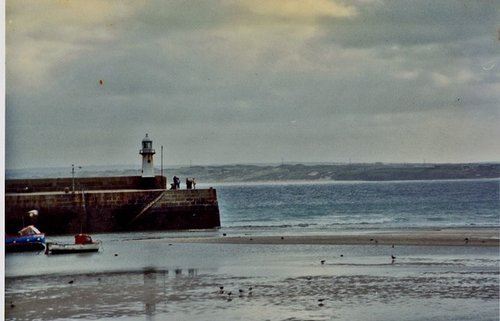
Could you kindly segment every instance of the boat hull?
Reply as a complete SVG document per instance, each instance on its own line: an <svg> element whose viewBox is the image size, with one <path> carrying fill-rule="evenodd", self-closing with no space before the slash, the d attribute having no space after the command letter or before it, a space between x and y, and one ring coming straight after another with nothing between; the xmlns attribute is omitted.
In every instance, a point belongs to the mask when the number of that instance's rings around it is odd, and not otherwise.
<svg viewBox="0 0 500 321"><path fill-rule="evenodd" d="M10 237L6 237L5 242L5 248L6 252L19 252L36 251L40 251L44 250L46 245L45 240L45 235L41 234L36 234L38 235L16 236Z"/></svg>
<svg viewBox="0 0 500 321"><path fill-rule="evenodd" d="M89 244L71 244L51 243L47 243L47 252L50 254L62 254L81 253L98 252L100 248L100 242L96 242Z"/></svg>

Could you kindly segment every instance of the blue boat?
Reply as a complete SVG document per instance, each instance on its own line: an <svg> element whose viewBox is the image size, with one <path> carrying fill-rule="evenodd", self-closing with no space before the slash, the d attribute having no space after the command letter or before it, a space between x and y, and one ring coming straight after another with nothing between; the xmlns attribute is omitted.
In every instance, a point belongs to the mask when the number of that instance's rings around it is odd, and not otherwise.
<svg viewBox="0 0 500 321"><path fill-rule="evenodd" d="M24 228L19 231L19 235L6 235L5 242L5 248L6 252L14 252L37 251L41 251L45 249L45 235L32 225L31 225Z"/></svg>

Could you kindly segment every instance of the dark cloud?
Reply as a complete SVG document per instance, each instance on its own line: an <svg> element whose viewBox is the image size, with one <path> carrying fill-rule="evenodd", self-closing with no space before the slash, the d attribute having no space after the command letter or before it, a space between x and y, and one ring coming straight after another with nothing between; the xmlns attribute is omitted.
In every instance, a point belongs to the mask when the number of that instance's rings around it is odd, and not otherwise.
<svg viewBox="0 0 500 321"><path fill-rule="evenodd" d="M428 1L353 2L356 10L326 18L316 12L286 16L251 8L261 2L196 1L148 2L141 6L123 2L119 8L112 6L95 21L67 21L56 33L49 33L58 23L40 24L39 29L25 25L26 31L7 29L6 166L13 167L54 166L82 162L88 164L135 164L138 160L139 142L147 131L157 146L165 145L168 164L197 163L264 162L285 160L306 161L420 161L465 161L498 159L499 116L497 112L500 64L496 55L499 42L494 39L499 7L494 1L467 2L450 0L436 3ZM9 10L7 20L16 20L16 11Z"/></svg>
<svg viewBox="0 0 500 321"><path fill-rule="evenodd" d="M364 3L358 6L359 15L349 19L335 18L323 18L325 27L329 30L327 34L331 41L350 47L359 47L363 48L370 47L399 45L406 46L413 46L433 44L447 44L464 41L470 38L479 37L489 34L493 36L498 22L499 6L495 0L467 1L454 0L448 1L413 1L409 0L397 1L377 1Z"/></svg>

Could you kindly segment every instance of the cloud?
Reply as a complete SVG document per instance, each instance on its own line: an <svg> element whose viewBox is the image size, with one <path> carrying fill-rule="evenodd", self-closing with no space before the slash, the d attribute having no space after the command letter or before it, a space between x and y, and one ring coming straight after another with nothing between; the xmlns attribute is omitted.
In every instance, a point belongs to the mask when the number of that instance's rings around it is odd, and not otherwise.
<svg viewBox="0 0 500 321"><path fill-rule="evenodd" d="M500 68L490 67L498 63L494 13L500 7L493 2L427 1L248 1L196 1L48 2L24 1L7 3L7 101L6 106L7 166L22 166L40 162L49 165L74 163L78 161L114 163L135 162L137 146L146 132L169 150L168 162L178 164L194 158L199 163L218 163L293 159L305 161L353 160L420 161L424 153L428 161L467 159L466 151L473 151L478 159L495 158L494 147L499 145L486 131L497 133ZM461 140L470 148L461 153Z"/></svg>
<svg viewBox="0 0 500 321"><path fill-rule="evenodd" d="M487 0L471 2L463 1L443 1L437 2L428 0L416 1L402 0L404 1L379 1L360 3L357 6L358 15L351 19L324 18L323 23L333 31L330 35L330 40L345 46L359 47L392 46L396 44L405 46L433 44L437 43L442 44L451 43L489 34L494 37L499 9L495 0Z"/></svg>
<svg viewBox="0 0 500 321"><path fill-rule="evenodd" d="M240 5L246 7L249 11L258 15L277 17L282 17L286 19L314 19L320 17L351 17L357 14L357 9L353 6L335 1L321 0L287 0L277 1L255 0L240 1Z"/></svg>
<svg viewBox="0 0 500 321"><path fill-rule="evenodd" d="M81 2L75 1L21 1L6 1L6 63L7 91L12 91L22 88L37 88L52 80L49 76L54 66L69 64L85 55L92 54L94 49L98 46L114 40L118 35L112 25L128 17L141 6L141 1L134 2L126 1L116 3L94 0Z"/></svg>

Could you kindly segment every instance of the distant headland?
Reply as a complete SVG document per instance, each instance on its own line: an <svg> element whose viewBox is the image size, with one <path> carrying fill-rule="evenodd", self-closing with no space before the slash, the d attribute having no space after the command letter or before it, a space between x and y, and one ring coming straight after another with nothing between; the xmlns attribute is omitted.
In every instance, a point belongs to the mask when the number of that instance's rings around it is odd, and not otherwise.
<svg viewBox="0 0 500 321"><path fill-rule="evenodd" d="M181 177L195 177L198 182L209 183L265 182L280 181L378 181L401 180L471 179L486 178L500 178L500 162L490 162L488 163L474 163L446 164L442 163L414 164L380 163L326 164L254 164L215 165L199 166L183 166L164 168L163 173L170 178L174 175ZM84 166L75 174L79 177L112 176L136 176L140 169L124 166ZM71 176L69 168L37 168L39 169L6 170L6 179L62 177Z"/></svg>

